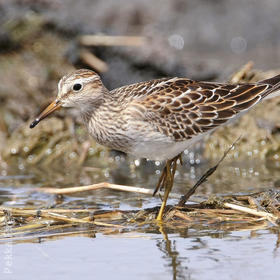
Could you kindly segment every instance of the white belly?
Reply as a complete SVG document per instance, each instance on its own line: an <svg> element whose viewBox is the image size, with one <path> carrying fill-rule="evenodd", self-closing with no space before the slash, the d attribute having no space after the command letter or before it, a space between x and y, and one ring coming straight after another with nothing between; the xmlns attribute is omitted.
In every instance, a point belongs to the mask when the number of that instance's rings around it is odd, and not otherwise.
<svg viewBox="0 0 280 280"><path fill-rule="evenodd" d="M192 139L180 142L175 142L171 141L169 137L166 137L165 142L164 140L156 142L144 141L136 144L133 148L129 153L137 157L141 158L145 158L153 160L160 160L160 161L174 158L176 156L188 148L193 144L197 142L202 138L203 138L204 134L193 137Z"/></svg>

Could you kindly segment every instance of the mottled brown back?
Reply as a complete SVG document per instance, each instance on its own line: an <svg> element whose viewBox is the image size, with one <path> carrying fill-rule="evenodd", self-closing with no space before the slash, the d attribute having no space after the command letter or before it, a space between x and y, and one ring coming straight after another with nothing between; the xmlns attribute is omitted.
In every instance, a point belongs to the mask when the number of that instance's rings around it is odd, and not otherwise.
<svg viewBox="0 0 280 280"><path fill-rule="evenodd" d="M184 78L162 79L131 85L115 90L114 93L122 92L122 98L124 98L143 111L145 120L155 126L157 130L172 138L176 141L183 141L213 129L225 123L236 116L243 111L247 110L269 94L279 88L280 75L270 79L253 84L240 84L236 85L204 82L197 82Z"/></svg>

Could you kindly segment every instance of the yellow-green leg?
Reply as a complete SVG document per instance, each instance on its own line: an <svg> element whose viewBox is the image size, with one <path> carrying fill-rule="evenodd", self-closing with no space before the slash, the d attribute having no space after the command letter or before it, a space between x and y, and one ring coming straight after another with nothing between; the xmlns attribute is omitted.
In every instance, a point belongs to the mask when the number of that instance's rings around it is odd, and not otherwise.
<svg viewBox="0 0 280 280"><path fill-rule="evenodd" d="M173 181L172 178L171 169L171 165L172 161L170 160L168 160L166 164L165 171L164 186L165 190L164 191L164 195L162 203L157 217L156 220L158 221L162 221L162 219L164 211L169 194L172 188Z"/></svg>
<svg viewBox="0 0 280 280"><path fill-rule="evenodd" d="M165 168L164 168L159 180L158 184L155 190L154 194L162 187L164 187L164 195L161 207L160 208L158 215L156 219L158 221L162 221L164 211L167 201L170 192L173 186L173 184L175 173L177 166L177 160L180 159L180 163L182 164L181 154L172 159L167 161Z"/></svg>

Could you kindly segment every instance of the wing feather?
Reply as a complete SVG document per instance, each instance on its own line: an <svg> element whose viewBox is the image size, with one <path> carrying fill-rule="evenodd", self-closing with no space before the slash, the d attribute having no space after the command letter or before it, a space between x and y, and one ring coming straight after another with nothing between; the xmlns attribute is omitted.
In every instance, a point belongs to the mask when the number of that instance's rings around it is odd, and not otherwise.
<svg viewBox="0 0 280 280"><path fill-rule="evenodd" d="M270 87L266 84L243 84L233 85L216 83L196 82L191 80L180 78L174 79L164 79L159 81L160 86L156 86L156 82L154 81L151 89L145 88L145 93L140 97L137 103L142 104L146 111L146 120L152 123L160 131L178 141L183 141L197 135L213 129L227 122L231 119L239 115L242 111L247 110L260 101L265 92ZM143 84L140 88L144 88Z"/></svg>

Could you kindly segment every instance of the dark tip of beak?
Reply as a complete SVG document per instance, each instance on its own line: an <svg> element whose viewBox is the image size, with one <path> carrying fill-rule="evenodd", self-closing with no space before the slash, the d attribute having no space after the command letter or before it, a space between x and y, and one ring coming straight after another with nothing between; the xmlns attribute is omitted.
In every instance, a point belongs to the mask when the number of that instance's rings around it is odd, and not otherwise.
<svg viewBox="0 0 280 280"><path fill-rule="evenodd" d="M37 119L34 120L30 125L30 127L31 129L35 127L40 121L41 120L37 118Z"/></svg>
<svg viewBox="0 0 280 280"><path fill-rule="evenodd" d="M55 100L45 108L45 109L30 125L31 130L33 128L41 121L48 116L53 112L60 108L61 106L60 102L59 100Z"/></svg>

